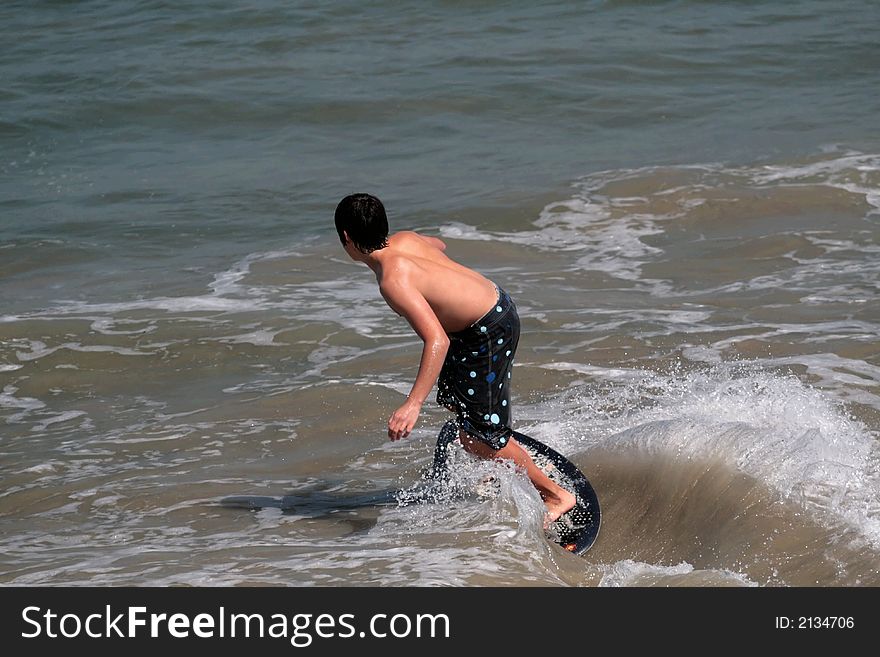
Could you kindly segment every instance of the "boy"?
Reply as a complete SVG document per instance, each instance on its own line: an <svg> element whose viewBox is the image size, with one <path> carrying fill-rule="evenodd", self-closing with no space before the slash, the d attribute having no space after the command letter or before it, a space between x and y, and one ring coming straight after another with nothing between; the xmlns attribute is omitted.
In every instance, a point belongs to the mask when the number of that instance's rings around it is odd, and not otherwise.
<svg viewBox="0 0 880 657"><path fill-rule="evenodd" d="M344 249L353 260L365 263L375 273L380 292L392 310L406 319L424 343L417 377L406 400L391 416L388 423L388 436L393 441L409 436L416 423L422 407L436 381L438 385L437 402L458 414L461 444L469 452L485 459L510 459L523 468L539 492L547 509L545 526L576 505L575 497L544 474L512 436L510 424L510 374L520 331L519 319L514 303L506 293L482 275L453 261L444 254L445 242L405 230L389 236L387 216L380 200L368 194L353 194L342 199L335 212L335 225Z"/></svg>

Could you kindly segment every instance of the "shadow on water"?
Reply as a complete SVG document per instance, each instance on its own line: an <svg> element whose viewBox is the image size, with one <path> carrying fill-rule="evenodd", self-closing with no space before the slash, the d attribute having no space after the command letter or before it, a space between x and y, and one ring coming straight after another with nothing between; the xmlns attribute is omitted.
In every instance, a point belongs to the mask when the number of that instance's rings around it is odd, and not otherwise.
<svg viewBox="0 0 880 657"><path fill-rule="evenodd" d="M330 519L344 512L378 511L381 507L398 506L434 499L437 489L446 479L446 449L452 436L446 425L439 438L432 466L424 472L421 479L408 489L392 489L362 492L349 492L338 490L340 484L328 481L313 484L310 488L278 497L259 495L242 495L226 497L220 500L220 505L225 508L240 509L257 512L266 509L279 509L281 513L311 519ZM375 525L378 514L363 513L363 517L354 519L349 512L345 521L366 532Z"/></svg>
<svg viewBox="0 0 880 657"><path fill-rule="evenodd" d="M303 491L278 497L257 495L230 496L220 500L220 506L231 509L242 509L258 513L264 509L278 509L284 514L312 520L344 523L352 533L361 533L368 532L377 525L380 508L401 505L400 491L395 489L362 493L348 493L341 491L315 490Z"/></svg>
<svg viewBox="0 0 880 657"><path fill-rule="evenodd" d="M329 516L341 511L354 510L399 504L399 489L367 493L349 494L338 492L325 492L317 491L286 495L279 497L252 495L231 496L221 499L220 504L224 507L257 511L267 508L279 508L283 513L312 518L320 518Z"/></svg>
<svg viewBox="0 0 880 657"><path fill-rule="evenodd" d="M256 495L229 496L220 500L220 506L230 509L242 509L253 512L259 512L265 509L279 509L282 514L325 523L329 522L345 535L366 533L372 530L378 522L380 508L399 505L398 495L399 490L391 490L352 494L339 491L299 491L295 494L284 495L279 497Z"/></svg>

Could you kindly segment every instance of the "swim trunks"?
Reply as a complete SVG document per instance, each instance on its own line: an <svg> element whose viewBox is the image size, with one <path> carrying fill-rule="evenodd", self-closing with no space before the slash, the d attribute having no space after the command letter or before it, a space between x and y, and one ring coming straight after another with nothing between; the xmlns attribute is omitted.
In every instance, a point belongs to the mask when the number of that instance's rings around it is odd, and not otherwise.
<svg viewBox="0 0 880 657"><path fill-rule="evenodd" d="M504 447L512 433L510 400L511 371L520 333L520 323L516 307L509 295L496 286L498 297L496 302L486 314L466 329L448 334L450 344L444 364L438 379L437 403L457 413L459 424L468 434L497 450Z"/></svg>

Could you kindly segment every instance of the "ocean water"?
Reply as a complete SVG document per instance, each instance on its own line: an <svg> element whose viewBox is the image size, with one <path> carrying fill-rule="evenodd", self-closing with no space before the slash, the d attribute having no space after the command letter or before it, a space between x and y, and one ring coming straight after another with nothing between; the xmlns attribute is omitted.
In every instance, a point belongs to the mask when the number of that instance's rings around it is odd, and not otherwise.
<svg viewBox="0 0 880 657"><path fill-rule="evenodd" d="M870 0L595 2L274 2L48 1L0 4L0 573L4 585L711 586L877 586L880 582L880 3ZM385 307L369 271L347 259L331 224L337 200L354 190L375 193L388 207L392 229L413 229L445 239L451 256L491 277L515 297L524 324L513 387L514 426L567 454L590 477L603 505L603 526L594 549L579 558L546 541L541 527L542 503L522 473L458 455L453 482L426 500L386 505L389 490L417 491L446 411L428 403L411 438L391 444L384 425L414 380L421 345L406 323ZM266 496L284 501L256 512L222 505L231 496ZM474 493L487 474L497 477L502 494L487 499Z"/></svg>

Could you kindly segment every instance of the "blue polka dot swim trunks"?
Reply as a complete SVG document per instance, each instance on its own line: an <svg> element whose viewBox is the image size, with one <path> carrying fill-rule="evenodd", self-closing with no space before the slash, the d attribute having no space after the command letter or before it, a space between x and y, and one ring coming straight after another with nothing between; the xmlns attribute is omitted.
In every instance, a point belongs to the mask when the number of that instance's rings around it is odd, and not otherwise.
<svg viewBox="0 0 880 657"><path fill-rule="evenodd" d="M437 403L457 413L459 423L465 432L496 450L505 447L511 434L511 418L510 397L511 371L520 334L520 323L515 304L507 293L499 288L497 301L485 315L466 329L449 334L450 344L438 382Z"/></svg>

